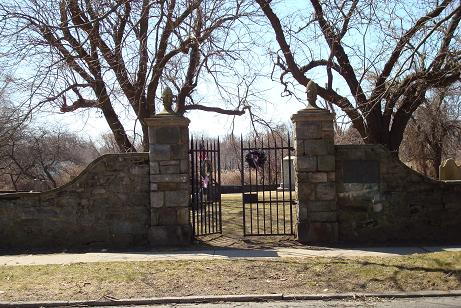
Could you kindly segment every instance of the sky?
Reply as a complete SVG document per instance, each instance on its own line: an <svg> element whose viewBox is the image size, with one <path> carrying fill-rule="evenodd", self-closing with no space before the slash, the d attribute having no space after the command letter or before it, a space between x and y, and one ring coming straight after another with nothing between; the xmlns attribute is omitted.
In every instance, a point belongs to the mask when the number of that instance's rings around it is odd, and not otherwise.
<svg viewBox="0 0 461 308"><path fill-rule="evenodd" d="M283 88L277 80L271 80L270 75L272 63L264 48L260 47L258 51L259 55L257 66L260 72L268 76L259 79L254 91L259 91L260 99L256 98L254 102L257 107L253 111L273 125L281 124L291 125L290 116L306 106L306 101L300 101L292 97L282 97ZM209 112L199 111L188 111L185 116L191 120L190 127L191 134L204 135L211 137L223 136L232 132L237 135L246 134L252 131L252 124L248 112L244 115L237 117ZM95 140L103 133L110 132L109 127L104 119L96 112L91 110L82 112L61 114L55 110L49 113L38 121L44 123L50 123L55 122L59 125L90 139ZM206 81L201 81L196 90L198 96L204 98L208 106L223 106L219 103L220 98L214 87L208 85ZM301 1L290 0L282 1L278 11L281 18L288 12L307 7ZM134 127L140 128L133 115L120 117L127 131L134 135ZM273 37L272 29L268 28L264 36L267 41L271 41ZM305 98L302 92L297 94ZM119 114L125 114L120 108ZM273 78L279 78L276 74Z"/></svg>
<svg viewBox="0 0 461 308"><path fill-rule="evenodd" d="M259 116L263 117L265 121L270 122L274 125L280 124L291 125L290 116L306 106L306 101L303 86L295 89L300 100L293 97L282 97L283 88L278 81L278 72L274 76L275 80L271 80L270 75L273 63L267 53L267 49L278 50L273 39L274 34L271 28L267 27L261 37L265 41L271 42L272 46L260 46L257 51L259 57L255 66L264 77L257 80L256 91L260 91L260 95L253 99L259 110L253 109ZM236 117L201 111L192 111L185 115L191 120L190 129L192 134L206 135L210 137L221 136L228 134L233 131L236 135L249 133L252 129L252 123L247 111L246 115ZM36 119L39 123L47 125L58 125L92 140L98 139L102 134L111 132L104 118L93 110L62 114L55 109ZM206 98L207 105L223 107L215 89L207 84L207 81L202 81L196 89L198 96ZM291 0L279 1L277 8L277 13L281 19L288 13L299 12L309 7L303 1ZM135 130L139 130L140 125L136 121L134 116L119 108L118 112L127 132L135 136ZM308 76L323 86L326 80L325 73L313 73ZM335 87L345 88L344 83L335 79ZM311 46L318 51L322 52L321 46Z"/></svg>

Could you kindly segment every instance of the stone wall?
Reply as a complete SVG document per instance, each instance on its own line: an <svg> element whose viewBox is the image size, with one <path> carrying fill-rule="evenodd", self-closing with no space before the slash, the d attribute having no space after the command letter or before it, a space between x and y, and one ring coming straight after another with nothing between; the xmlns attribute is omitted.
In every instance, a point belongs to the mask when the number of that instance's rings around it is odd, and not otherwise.
<svg viewBox="0 0 461 308"><path fill-rule="evenodd" d="M20 193L0 195L0 249L49 248L103 247L108 248L119 248L146 245L148 241L148 232L150 224L149 177L149 162L148 153L116 154L105 155L92 162L79 176L69 183L59 188L41 193Z"/></svg>
<svg viewBox="0 0 461 308"><path fill-rule="evenodd" d="M461 243L461 182L452 182L434 181L414 171L403 164L384 147L379 145L336 145L335 149L336 161L336 180L339 238L339 242L376 244L391 243L440 242L448 243L453 242Z"/></svg>

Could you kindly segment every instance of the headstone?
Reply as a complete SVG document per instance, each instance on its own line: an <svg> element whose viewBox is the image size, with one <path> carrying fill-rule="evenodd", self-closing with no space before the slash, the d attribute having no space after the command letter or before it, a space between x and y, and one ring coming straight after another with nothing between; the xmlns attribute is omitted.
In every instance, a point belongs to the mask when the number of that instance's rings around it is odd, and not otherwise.
<svg viewBox="0 0 461 308"><path fill-rule="evenodd" d="M282 159L281 163L282 163L281 169L282 177L282 181L279 188L280 189L286 190L291 188L293 191L295 188L295 177L294 162L295 156L287 156Z"/></svg>
<svg viewBox="0 0 461 308"><path fill-rule="evenodd" d="M461 180L461 166L457 165L454 159L450 158L450 159L445 160L439 168L439 179L442 180Z"/></svg>

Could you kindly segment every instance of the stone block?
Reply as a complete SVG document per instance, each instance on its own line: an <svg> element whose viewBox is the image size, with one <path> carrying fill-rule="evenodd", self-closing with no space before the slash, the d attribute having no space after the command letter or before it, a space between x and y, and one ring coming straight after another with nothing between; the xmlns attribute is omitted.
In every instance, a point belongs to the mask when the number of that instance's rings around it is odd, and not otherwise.
<svg viewBox="0 0 461 308"><path fill-rule="evenodd" d="M335 182L336 180L336 171L332 171L334 172L328 172L327 174L327 178L328 182Z"/></svg>
<svg viewBox="0 0 461 308"><path fill-rule="evenodd" d="M150 191L155 192L159 190L158 184L154 183L151 183L150 186Z"/></svg>
<svg viewBox="0 0 461 308"><path fill-rule="evenodd" d="M148 236L149 244L154 247L163 246L186 246L192 244L192 230L190 225L182 225L180 226L154 226L150 228Z"/></svg>
<svg viewBox="0 0 461 308"><path fill-rule="evenodd" d="M179 189L179 183L172 182L169 182L165 183L158 183L158 190L161 191L175 191Z"/></svg>
<svg viewBox="0 0 461 308"><path fill-rule="evenodd" d="M169 182L165 182L163 183L158 183L159 190L164 191L177 191L181 190L185 191L189 191L190 187L190 183L188 182L181 183Z"/></svg>
<svg viewBox="0 0 461 308"><path fill-rule="evenodd" d="M336 243L338 240L338 223L333 223L313 222L308 225L307 239L307 243L323 244Z"/></svg>
<svg viewBox="0 0 461 308"><path fill-rule="evenodd" d="M305 155L304 145L304 141L301 139L299 139L295 138L294 148L295 148L298 157L303 156Z"/></svg>
<svg viewBox="0 0 461 308"><path fill-rule="evenodd" d="M189 145L189 131L188 127L181 127L180 134L181 134L181 138L179 143L181 144L185 144Z"/></svg>
<svg viewBox="0 0 461 308"><path fill-rule="evenodd" d="M161 144L177 144L181 141L180 134L180 128L178 127L170 127L166 126L168 127L160 127L156 128L155 132L156 138L156 143Z"/></svg>
<svg viewBox="0 0 461 308"><path fill-rule="evenodd" d="M177 165L166 165L164 166L160 165L160 174L179 174L180 172L180 168L179 164Z"/></svg>
<svg viewBox="0 0 461 308"><path fill-rule="evenodd" d="M134 165L130 167L129 173L135 175L139 176L143 176L149 173L149 169L142 165Z"/></svg>
<svg viewBox="0 0 461 308"><path fill-rule="evenodd" d="M317 171L317 158L315 157L299 156L295 158L295 170L297 171L306 172L310 172Z"/></svg>
<svg viewBox="0 0 461 308"><path fill-rule="evenodd" d="M298 186L298 200L304 202L308 200L316 200L315 193L315 189L316 185L314 184L304 183Z"/></svg>
<svg viewBox="0 0 461 308"><path fill-rule="evenodd" d="M189 148L188 144L173 144L175 145L171 145L171 159L177 160L181 160L188 159L188 154Z"/></svg>
<svg viewBox="0 0 461 308"><path fill-rule="evenodd" d="M189 175L187 174L160 174L158 175L151 175L150 178L151 183L162 183L168 182L181 183L185 183L189 181Z"/></svg>
<svg viewBox="0 0 461 308"><path fill-rule="evenodd" d="M299 206L296 212L297 212L297 221L299 222L306 221L308 218L308 211L306 206L301 206L300 208Z"/></svg>
<svg viewBox="0 0 461 308"><path fill-rule="evenodd" d="M296 231L296 236L298 241L304 244L307 244L308 242L309 223L306 221L298 221Z"/></svg>
<svg viewBox="0 0 461 308"><path fill-rule="evenodd" d="M332 130L325 130L327 131L322 131L322 135L321 137L322 139L327 141L331 143L334 143L334 131Z"/></svg>
<svg viewBox="0 0 461 308"><path fill-rule="evenodd" d="M152 161L149 163L150 169L150 174L158 174L160 173L159 164L157 161Z"/></svg>
<svg viewBox="0 0 461 308"><path fill-rule="evenodd" d="M323 183L327 182L327 173L325 172L311 172L310 174L309 172L307 177L309 182L316 183Z"/></svg>
<svg viewBox="0 0 461 308"><path fill-rule="evenodd" d="M150 220L150 224L151 226L155 226L159 225L159 215L158 211L153 209L151 212Z"/></svg>
<svg viewBox="0 0 461 308"><path fill-rule="evenodd" d="M180 161L180 173L188 173L190 170L189 163L189 159L183 159L181 160Z"/></svg>
<svg viewBox="0 0 461 308"><path fill-rule="evenodd" d="M335 211L337 208L336 202L334 201L326 201L314 200L316 201L311 201L307 203L307 207L308 211L312 212L319 211Z"/></svg>
<svg viewBox="0 0 461 308"><path fill-rule="evenodd" d="M160 225L176 225L178 224L176 214L176 209L167 207L157 208L158 216L159 214L158 223Z"/></svg>
<svg viewBox="0 0 461 308"><path fill-rule="evenodd" d="M165 194L165 206L170 207L188 207L189 203L189 199L190 197L188 191L180 190L182 191L166 191Z"/></svg>
<svg viewBox="0 0 461 308"><path fill-rule="evenodd" d="M334 131L334 128L332 119L326 119L321 121L321 129L324 131Z"/></svg>
<svg viewBox="0 0 461 308"><path fill-rule="evenodd" d="M162 192L151 192L150 195L150 204L152 208L160 208L164 206L164 193Z"/></svg>
<svg viewBox="0 0 461 308"><path fill-rule="evenodd" d="M322 156L317 156L317 170L320 171L326 171L330 172L335 171L335 156L333 155L320 155Z"/></svg>
<svg viewBox="0 0 461 308"><path fill-rule="evenodd" d="M336 222L338 221L337 212L335 211L331 211L327 212L308 212L308 218L309 222Z"/></svg>
<svg viewBox="0 0 461 308"><path fill-rule="evenodd" d="M319 200L324 200L326 201L331 200L335 200L336 196L336 187L335 183L330 182L328 183L321 183L317 184L316 189L316 198Z"/></svg>
<svg viewBox="0 0 461 308"><path fill-rule="evenodd" d="M170 160L166 161L160 161L159 164L161 166L179 166L179 160Z"/></svg>
<svg viewBox="0 0 461 308"><path fill-rule="evenodd" d="M318 140L309 140L304 142L304 152L305 152L307 156L328 155L334 155L334 145L333 143L326 140L320 139Z"/></svg>
<svg viewBox="0 0 461 308"><path fill-rule="evenodd" d="M152 127L148 127L148 132L149 144L155 144L157 143L156 136L156 128Z"/></svg>
<svg viewBox="0 0 461 308"><path fill-rule="evenodd" d="M184 207L182 208L178 208L176 209L177 213L177 221L178 225L186 225L190 224L190 216L189 218L190 213L190 209L188 207Z"/></svg>
<svg viewBox="0 0 461 308"><path fill-rule="evenodd" d="M296 126L296 137L299 139L317 139L321 138L321 133L322 135L321 128L321 124L317 122L301 122L300 124Z"/></svg>
<svg viewBox="0 0 461 308"><path fill-rule="evenodd" d="M172 151L172 147L175 145L154 144L149 145L149 158L151 162L157 160L167 160L172 159L171 155Z"/></svg>

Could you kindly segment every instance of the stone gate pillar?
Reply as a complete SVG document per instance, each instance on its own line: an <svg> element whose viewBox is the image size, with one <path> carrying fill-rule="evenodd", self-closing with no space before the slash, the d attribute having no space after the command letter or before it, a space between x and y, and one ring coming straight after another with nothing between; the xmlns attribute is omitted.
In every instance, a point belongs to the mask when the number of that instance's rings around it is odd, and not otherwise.
<svg viewBox="0 0 461 308"><path fill-rule="evenodd" d="M296 188L298 199L297 235L299 241L303 243L331 243L338 241L338 223L336 201L335 162L334 133L333 123L335 115L327 110L318 108L315 103L316 99L316 84L311 81L307 86L309 106L293 115L292 120L294 124L296 156L295 160Z"/></svg>
<svg viewBox="0 0 461 308"><path fill-rule="evenodd" d="M166 89L163 95L165 109L154 117L145 119L148 126L150 171L150 200L151 218L149 236L150 246L161 246L166 245L170 246L187 245L192 242L192 232L189 220L189 196L190 192L189 173L189 157L188 153L189 145L189 127L190 120L171 111L171 89Z"/></svg>

